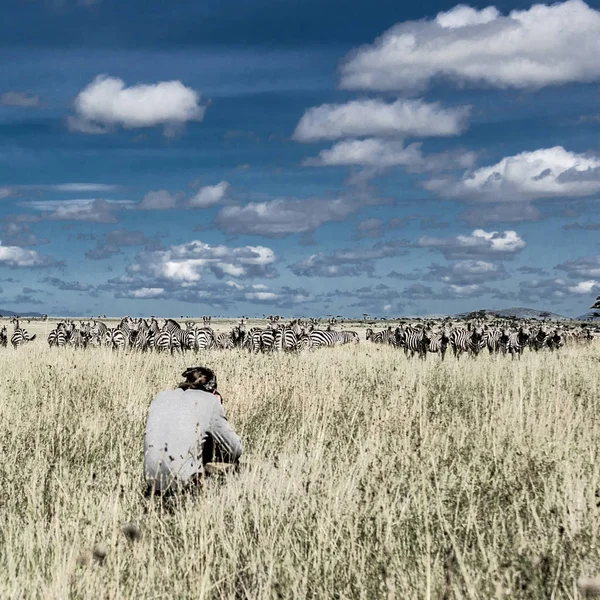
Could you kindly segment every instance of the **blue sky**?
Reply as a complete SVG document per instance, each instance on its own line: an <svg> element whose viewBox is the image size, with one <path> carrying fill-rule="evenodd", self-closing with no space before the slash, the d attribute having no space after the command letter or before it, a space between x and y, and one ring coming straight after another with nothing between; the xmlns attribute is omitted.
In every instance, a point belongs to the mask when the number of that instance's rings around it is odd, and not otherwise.
<svg viewBox="0 0 600 600"><path fill-rule="evenodd" d="M0 286L0 308L65 315L299 315L394 316L454 313L481 308L536 307L572 316L584 314L600 291L600 5L573 0L553 5L510 3L460 5L429 1L407 6L386 0L317 0L181 1L175 11L159 0L6 0L0 28Z"/></svg>

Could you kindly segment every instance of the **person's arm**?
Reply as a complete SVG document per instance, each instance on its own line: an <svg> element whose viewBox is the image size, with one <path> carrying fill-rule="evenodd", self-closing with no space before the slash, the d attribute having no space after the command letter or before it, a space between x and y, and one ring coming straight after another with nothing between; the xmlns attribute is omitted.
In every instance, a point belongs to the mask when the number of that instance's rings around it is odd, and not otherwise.
<svg viewBox="0 0 600 600"><path fill-rule="evenodd" d="M227 462L234 463L238 461L242 453L242 445L239 437L226 419L224 409L222 405L218 404L213 415L210 430L210 434L214 440L216 453L222 462Z"/></svg>

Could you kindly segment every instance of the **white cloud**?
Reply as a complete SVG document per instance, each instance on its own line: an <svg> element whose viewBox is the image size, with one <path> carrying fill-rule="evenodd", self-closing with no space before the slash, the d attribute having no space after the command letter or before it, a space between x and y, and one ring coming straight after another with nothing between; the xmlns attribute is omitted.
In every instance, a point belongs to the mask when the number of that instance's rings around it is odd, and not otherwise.
<svg viewBox="0 0 600 600"><path fill-rule="evenodd" d="M514 10L504 17L492 6L478 10L460 4L431 20L409 21L395 25L372 44L357 49L348 57L342 68L341 87L349 89L398 90L423 90L435 79L442 77L453 81L489 85L497 87L536 88L573 82L587 82L600 80L600 62L598 58L600 34L600 13L580 0L570 0L561 4L535 4L527 10Z"/></svg>
<svg viewBox="0 0 600 600"><path fill-rule="evenodd" d="M600 282L593 280L588 280L580 282L574 286L570 286L568 289L571 293L584 295L589 294L593 292L600 291Z"/></svg>
<svg viewBox="0 0 600 600"><path fill-rule="evenodd" d="M390 104L375 99L364 99L342 104L326 104L307 110L299 122L292 138L301 142L310 142L322 140L331 140L344 137L385 136L408 137L451 136L457 135L466 129L466 122L470 108L466 106L455 108L444 108L438 103L427 103L422 100L406 100L400 99Z"/></svg>
<svg viewBox="0 0 600 600"><path fill-rule="evenodd" d="M188 206L195 208L207 208L219 204L225 197L231 185L226 181L222 181L213 186L206 186L201 188L194 196L189 199Z"/></svg>
<svg viewBox="0 0 600 600"><path fill-rule="evenodd" d="M577 197L592 195L600 191L600 158L595 156L570 152L559 146L527 152L504 158L494 165L465 173L459 181L451 181L447 179L434 179L425 184L426 188L443 196L491 202L507 202L528 201L539 198L572 196Z"/></svg>
<svg viewBox="0 0 600 600"><path fill-rule="evenodd" d="M432 171L448 169L463 169L472 167L476 159L476 154L472 152L456 151L424 155L421 150L422 143L415 143L405 146L402 141L395 141L370 138L362 140L347 140L339 142L329 149L322 150L317 157L306 159L303 164L310 166L354 166L369 167L375 169L383 169L398 166L404 166L413 171Z"/></svg>
<svg viewBox="0 0 600 600"><path fill-rule="evenodd" d="M71 193L88 193L111 192L117 190L118 186L114 185L93 183L65 183L65 184L33 186L40 189L47 189L55 191Z"/></svg>
<svg viewBox="0 0 600 600"><path fill-rule="evenodd" d="M164 288L154 288L142 287L142 288L131 290L128 294L129 298L142 299L155 298L163 295L165 291Z"/></svg>
<svg viewBox="0 0 600 600"><path fill-rule="evenodd" d="M51 258L41 254L36 251L15 246L4 246L0 241L0 265L12 268L26 268L50 266L57 263Z"/></svg>
<svg viewBox="0 0 600 600"><path fill-rule="evenodd" d="M570 278L581 278L600 279L600 253L599 255L589 256L579 258L560 264L555 267L558 270L565 271Z"/></svg>
<svg viewBox="0 0 600 600"><path fill-rule="evenodd" d="M351 198L344 197L328 199L315 198L299 199L278 199L261 202L252 202L243 206L226 206L218 214L216 218L217 225L228 234L236 234L259 235L273 237L280 237L293 233L307 233L316 229L326 222L343 220L365 206L387 203L383 200L358 194Z"/></svg>
<svg viewBox="0 0 600 600"><path fill-rule="evenodd" d="M435 264L429 266L429 272L425 275L424 280L439 281L446 284L456 286L470 286L490 281L507 279L509 276L503 265L482 260L460 260L452 263L446 266Z"/></svg>
<svg viewBox="0 0 600 600"><path fill-rule="evenodd" d="M185 86L179 81L167 81L154 84L137 84L126 88L123 79L100 75L82 91L78 95L74 102L76 115L69 117L69 125L71 129L85 133L103 133L117 126L121 126L127 129L150 127L162 125L167 135L172 134L189 121L202 121L206 108L199 104L200 94L194 90Z"/></svg>
<svg viewBox="0 0 600 600"><path fill-rule="evenodd" d="M47 214L43 218L50 220L85 221L103 223L116 223L118 220L115 214L118 211L132 206L131 201L111 201L103 199L74 199L70 200L50 201L29 201L21 203L21 205Z"/></svg>
<svg viewBox="0 0 600 600"><path fill-rule="evenodd" d="M137 207L143 210L166 210L174 208L177 206L178 198L166 190L159 190L155 191L151 191L147 193Z"/></svg>
<svg viewBox="0 0 600 600"><path fill-rule="evenodd" d="M459 235L454 237L446 238L427 236L421 236L416 243L416 247L426 247L440 250L448 259L473 259L478 257L503 258L516 254L526 247L526 243L517 232L510 230L502 232L490 232L480 229L476 229L469 235Z"/></svg>
<svg viewBox="0 0 600 600"><path fill-rule="evenodd" d="M128 273L136 277L149 278L154 281L177 282L181 284L194 284L201 280L205 271L212 272L218 279L227 276L238 277L269 276L273 274L272 266L276 259L274 252L269 248L262 246L248 246L233 248L225 246L212 246L197 240L181 245L175 245L164 251L143 252L138 255L137 262L128 268Z"/></svg>

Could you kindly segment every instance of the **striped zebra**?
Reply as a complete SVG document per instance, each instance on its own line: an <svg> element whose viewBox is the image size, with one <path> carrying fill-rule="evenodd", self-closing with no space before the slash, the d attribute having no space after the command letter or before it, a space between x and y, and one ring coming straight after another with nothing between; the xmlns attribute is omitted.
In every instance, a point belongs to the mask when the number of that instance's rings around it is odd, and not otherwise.
<svg viewBox="0 0 600 600"><path fill-rule="evenodd" d="M454 355L458 360L463 352L467 352L476 356L477 356L485 344L483 337L483 328L479 326L472 327L471 327L470 323L468 329L457 328L452 331L450 337L451 344Z"/></svg>
<svg viewBox="0 0 600 600"><path fill-rule="evenodd" d="M144 318L139 325L139 327L133 341L133 348L140 351L145 352L152 349L154 341L154 335L153 331L147 321Z"/></svg>
<svg viewBox="0 0 600 600"><path fill-rule="evenodd" d="M524 348L519 339L519 332L511 330L505 327L502 331L499 342L500 350L503 355L510 354L513 359L515 355L521 356Z"/></svg>
<svg viewBox="0 0 600 600"><path fill-rule="evenodd" d="M215 340L216 347L220 349L233 349L234 345L233 337L231 332L223 332L225 333L220 333L216 335Z"/></svg>
<svg viewBox="0 0 600 600"><path fill-rule="evenodd" d="M497 354L500 350L500 338L503 332L498 328L494 328L490 329L484 328L482 340L485 348L486 346L490 354Z"/></svg>
<svg viewBox="0 0 600 600"><path fill-rule="evenodd" d="M124 336L126 343L127 347L133 348L139 331L141 319L135 319L127 316L122 318L117 328L121 330Z"/></svg>
<svg viewBox="0 0 600 600"><path fill-rule="evenodd" d="M341 345L343 342L343 338L339 332L332 330L325 330L313 329L309 334L311 344L311 348L316 348L326 346L331 347Z"/></svg>
<svg viewBox="0 0 600 600"><path fill-rule="evenodd" d="M0 329L0 346L5 347L6 349L8 342L7 330L6 326L3 326L1 331Z"/></svg>
<svg viewBox="0 0 600 600"><path fill-rule="evenodd" d="M553 351L563 347L564 345L564 338L559 329L555 329L548 337L547 342L546 342L549 349Z"/></svg>
<svg viewBox="0 0 600 600"><path fill-rule="evenodd" d="M54 330L50 331L47 340L50 347L56 346L57 347L65 347L69 338L69 333L64 322L60 322Z"/></svg>
<svg viewBox="0 0 600 600"><path fill-rule="evenodd" d="M297 338L297 351L303 352L311 349L312 343L310 336L306 333L301 333Z"/></svg>
<svg viewBox="0 0 600 600"><path fill-rule="evenodd" d="M550 334L547 328L543 325L538 329L532 337L531 335L530 344L531 346L536 352L543 348L547 346L547 342Z"/></svg>
<svg viewBox="0 0 600 600"><path fill-rule="evenodd" d="M275 332L274 349L277 351L293 351L297 350L298 344L298 337L294 330L290 327L282 326Z"/></svg>
<svg viewBox="0 0 600 600"><path fill-rule="evenodd" d="M403 346L405 355L408 355L409 351L412 358L417 353L420 359L425 359L427 350L427 345L428 341L422 328L418 328L410 326L407 326L403 328L399 328L402 336L400 340L398 335L396 335L397 344Z"/></svg>
<svg viewBox="0 0 600 600"><path fill-rule="evenodd" d="M15 323L15 328L13 333L11 337L11 343L14 349L21 345L23 345L30 341L33 341L36 337L36 335L31 336L24 328L20 327L18 319Z"/></svg>
<svg viewBox="0 0 600 600"><path fill-rule="evenodd" d="M212 329L192 327L194 328L186 330L186 346L195 352L209 350L215 347L215 339L212 333Z"/></svg>
<svg viewBox="0 0 600 600"><path fill-rule="evenodd" d="M386 344L395 345L395 337L391 327L389 327L382 331L375 333L370 327L366 331L366 340L375 343L382 344Z"/></svg>
<svg viewBox="0 0 600 600"><path fill-rule="evenodd" d="M106 324L100 321L94 319L92 325L90 329L91 339L92 345L103 345L106 341L106 335L108 328Z"/></svg>
<svg viewBox="0 0 600 600"><path fill-rule="evenodd" d="M251 343L251 348L255 353L262 352L272 352L275 348L276 329L267 328L265 329L258 329L252 332Z"/></svg>
<svg viewBox="0 0 600 600"><path fill-rule="evenodd" d="M339 333L343 344L360 344L360 339L359 334L355 331L348 330L344 330Z"/></svg>
<svg viewBox="0 0 600 600"><path fill-rule="evenodd" d="M439 353L442 361L445 359L445 355L449 344L450 344L450 333L447 327L443 327L439 332L433 332L430 328L424 332L423 342L426 346L426 351L432 353Z"/></svg>
<svg viewBox="0 0 600 600"><path fill-rule="evenodd" d="M105 335L105 342L107 346L114 350L123 349L127 347L127 340L123 331L118 327L113 328L107 328Z"/></svg>
<svg viewBox="0 0 600 600"><path fill-rule="evenodd" d="M72 330L67 342L71 346L78 348L87 348L87 337L84 332L76 328Z"/></svg>

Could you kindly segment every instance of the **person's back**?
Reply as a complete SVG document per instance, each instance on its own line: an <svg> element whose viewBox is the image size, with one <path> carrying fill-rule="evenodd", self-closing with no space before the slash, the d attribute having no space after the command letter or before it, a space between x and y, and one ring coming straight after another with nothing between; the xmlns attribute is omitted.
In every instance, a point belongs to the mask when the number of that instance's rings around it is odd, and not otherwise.
<svg viewBox="0 0 600 600"><path fill-rule="evenodd" d="M144 472L147 484L158 492L178 489L192 483L196 477L203 472L203 467L207 459L206 453L207 447L213 448L224 462L237 462L242 452L241 441L227 421L219 396L199 389L175 389L159 393L152 402L149 409L144 442Z"/></svg>

